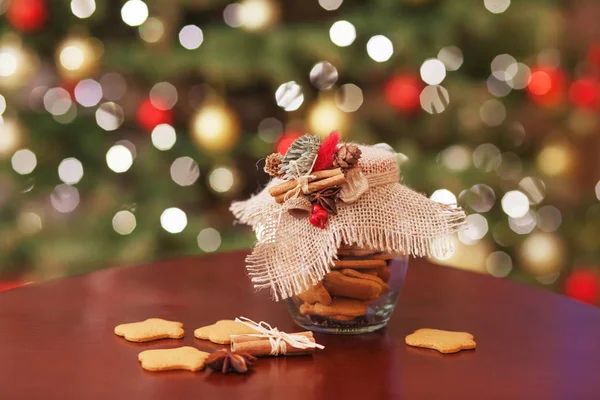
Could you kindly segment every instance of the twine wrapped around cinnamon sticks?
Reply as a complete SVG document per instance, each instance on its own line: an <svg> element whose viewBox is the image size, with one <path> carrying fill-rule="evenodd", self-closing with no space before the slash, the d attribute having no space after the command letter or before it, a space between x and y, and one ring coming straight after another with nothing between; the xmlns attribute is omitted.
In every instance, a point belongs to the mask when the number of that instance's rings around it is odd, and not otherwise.
<svg viewBox="0 0 600 400"><path fill-rule="evenodd" d="M245 352L253 356L268 356L291 355L310 354L316 349L323 349L323 346L315 342L312 332L301 332L288 334L280 331L276 328L272 328L269 324L263 321L257 323L245 317L239 317L234 321L242 323L260 332L259 334L231 335L231 351L240 352Z"/></svg>

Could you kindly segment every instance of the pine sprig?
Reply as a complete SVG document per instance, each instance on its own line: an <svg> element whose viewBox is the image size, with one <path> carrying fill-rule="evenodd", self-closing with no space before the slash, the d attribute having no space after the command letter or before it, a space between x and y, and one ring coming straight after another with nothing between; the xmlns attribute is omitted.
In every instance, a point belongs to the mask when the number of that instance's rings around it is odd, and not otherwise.
<svg viewBox="0 0 600 400"><path fill-rule="evenodd" d="M294 179L309 173L317 156L321 143L320 137L306 134L295 140L291 145L282 160L279 169L280 173L283 174L283 179Z"/></svg>

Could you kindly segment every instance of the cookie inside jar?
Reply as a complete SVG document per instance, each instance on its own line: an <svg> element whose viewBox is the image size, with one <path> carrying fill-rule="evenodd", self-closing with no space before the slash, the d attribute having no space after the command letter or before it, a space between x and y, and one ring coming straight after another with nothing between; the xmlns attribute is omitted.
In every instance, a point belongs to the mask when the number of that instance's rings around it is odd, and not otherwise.
<svg viewBox="0 0 600 400"><path fill-rule="evenodd" d="M338 248L337 258L334 262L329 273L317 284L304 292L292 297L288 302L290 310L296 322L308 329L334 333L361 333L376 330L385 325L390 318L405 277L407 258L403 255L366 248L355 244L344 244Z"/></svg>

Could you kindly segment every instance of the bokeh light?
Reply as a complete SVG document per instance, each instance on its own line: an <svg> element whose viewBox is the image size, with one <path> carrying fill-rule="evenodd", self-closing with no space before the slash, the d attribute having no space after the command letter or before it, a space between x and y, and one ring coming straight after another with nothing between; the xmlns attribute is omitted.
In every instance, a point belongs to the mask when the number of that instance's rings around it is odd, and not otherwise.
<svg viewBox="0 0 600 400"><path fill-rule="evenodd" d="M60 184L55 187L50 196L51 205L60 213L67 213L71 212L76 209L79 204L80 200L79 192L75 187L65 184Z"/></svg>
<svg viewBox="0 0 600 400"><path fill-rule="evenodd" d="M337 9L342 5L343 1L344 0L319 0L319 5L324 9L328 11L336 10Z"/></svg>
<svg viewBox="0 0 600 400"><path fill-rule="evenodd" d="M37 164L37 159L35 154L31 150L27 149L21 149L16 151L13 155L11 159L11 163L12 167L18 174L23 175L30 174L35 168Z"/></svg>
<svg viewBox="0 0 600 400"><path fill-rule="evenodd" d="M217 167L210 172L209 177L209 185L215 192L220 193L224 193L229 191L233 187L235 178L233 172L229 168L223 167Z"/></svg>
<svg viewBox="0 0 600 400"><path fill-rule="evenodd" d="M431 114L437 114L442 112L446 109L449 104L450 98L447 90L442 86L438 85L430 86L425 87L421 93L419 99L422 109Z"/></svg>
<svg viewBox="0 0 600 400"><path fill-rule="evenodd" d="M444 65L446 70L451 71L455 71L459 69L463 62L463 53L458 47L454 46L449 46L443 48L438 52L437 59L441 61Z"/></svg>
<svg viewBox="0 0 600 400"><path fill-rule="evenodd" d="M70 4L72 14L81 19L89 18L93 14L96 9L96 5L94 0L72 0Z"/></svg>
<svg viewBox="0 0 600 400"><path fill-rule="evenodd" d="M138 26L144 23L148 17L148 7L143 1L139 0L129 0L121 7L121 15L122 19L127 25L132 26Z"/></svg>
<svg viewBox="0 0 600 400"><path fill-rule="evenodd" d="M516 218L510 217L508 219L510 229L514 232L520 235L525 235L531 233L536 226L536 220L533 211L529 210L524 216Z"/></svg>
<svg viewBox="0 0 600 400"><path fill-rule="evenodd" d="M171 177L174 182L181 186L189 186L195 183L200 175L200 170L198 165L192 158L186 156L177 158L171 165L170 170Z"/></svg>
<svg viewBox="0 0 600 400"><path fill-rule="evenodd" d="M478 146L474 151L472 157L474 166L479 169L483 170L485 172L490 172L496 170L502 162L501 151L494 145L489 143L485 143Z"/></svg>
<svg viewBox="0 0 600 400"><path fill-rule="evenodd" d="M348 121L347 120L347 115L330 99L323 98L314 103L308 112L307 118L307 122L310 132L325 137L335 130L339 131L341 135L345 134Z"/></svg>
<svg viewBox="0 0 600 400"><path fill-rule="evenodd" d="M103 75L99 81L101 85L104 98L110 101L117 101L121 99L125 94L127 90L127 82L123 76L115 72L111 72Z"/></svg>
<svg viewBox="0 0 600 400"><path fill-rule="evenodd" d="M549 205L541 207L537 212L536 218L537 225L540 230L544 232L549 233L557 231L561 225L562 221L562 215L559 209L553 206Z"/></svg>
<svg viewBox="0 0 600 400"><path fill-rule="evenodd" d="M75 158L65 158L67 159L62 160L58 167L58 173L59 177L64 183L72 185L78 183L82 178L84 174L83 166L81 162Z"/></svg>
<svg viewBox="0 0 600 400"><path fill-rule="evenodd" d="M481 120L487 125L492 127L500 125L506 117L506 110L503 104L499 101L494 99L490 99L483 103L479 111Z"/></svg>
<svg viewBox="0 0 600 400"><path fill-rule="evenodd" d="M500 278L506 277L511 271L513 266L512 259L509 254L502 251L495 251L488 256L486 260L486 269L492 276Z"/></svg>
<svg viewBox="0 0 600 400"><path fill-rule="evenodd" d="M70 109L72 105L72 101L70 96L68 92L64 89L60 87L55 87L57 88L52 88L47 91L43 98L44 107L50 114L55 115L62 115L66 113Z"/></svg>
<svg viewBox="0 0 600 400"><path fill-rule="evenodd" d="M213 252L217 250L221 244L221 235L216 229L212 228L206 228L201 230L197 237L197 242L198 246L202 251L207 252Z"/></svg>
<svg viewBox="0 0 600 400"><path fill-rule="evenodd" d="M483 184L478 184L471 186L468 191L464 192L464 197L461 197L461 201L463 199L470 208L479 213L487 212L491 210L495 203L496 197L493 188L487 185Z"/></svg>
<svg viewBox="0 0 600 400"><path fill-rule="evenodd" d="M178 95L177 90L174 85L173 85L168 82L159 82L153 86L151 90L149 95L151 104L159 110L169 110L174 107L178 100Z"/></svg>
<svg viewBox="0 0 600 400"><path fill-rule="evenodd" d="M237 139L239 135L239 123L235 114L232 110L220 104L210 104L199 108L192 118L191 125L191 129L192 137L198 146L208 151L217 152L223 152L229 150L237 143Z"/></svg>
<svg viewBox="0 0 600 400"><path fill-rule="evenodd" d="M4 118L0 117L0 159L13 153L18 146L21 141L21 132L20 125L16 121L11 118Z"/></svg>
<svg viewBox="0 0 600 400"><path fill-rule="evenodd" d="M420 68L420 75L422 80L426 83L430 85L438 85L443 81L446 76L446 71L444 63L437 59L432 58L424 61Z"/></svg>
<svg viewBox="0 0 600 400"><path fill-rule="evenodd" d="M164 210L160 217L160 222L163 229L170 233L174 234L179 233L183 231L187 225L188 221L185 212L180 209L175 207L171 207Z"/></svg>
<svg viewBox="0 0 600 400"><path fill-rule="evenodd" d="M356 30L353 24L345 20L341 20L334 23L331 27L329 33L331 41L336 45L340 47L346 47L351 45L355 41L356 37Z"/></svg>
<svg viewBox="0 0 600 400"><path fill-rule="evenodd" d="M461 145L452 145L444 150L441 154L441 161L444 166L449 169L456 171L464 171L471 166L471 157L472 151L465 146Z"/></svg>
<svg viewBox="0 0 600 400"><path fill-rule="evenodd" d="M92 79L85 79L78 82L74 90L74 96L76 101L80 104L85 107L92 107L97 105L101 100L103 95L102 91L102 87L100 83Z"/></svg>
<svg viewBox="0 0 600 400"><path fill-rule="evenodd" d="M457 202L456 196L450 191L446 189L439 189L435 191L434 191L430 197L431 200L435 201L440 203L449 205L456 204Z"/></svg>
<svg viewBox="0 0 600 400"><path fill-rule="evenodd" d="M320 90L327 90L331 89L336 82L338 78L338 72L336 68L330 63L326 61L321 61L313 66L309 74L310 80L314 87Z"/></svg>
<svg viewBox="0 0 600 400"><path fill-rule="evenodd" d="M521 179L519 183L519 188L522 192L526 194L529 199L530 204L535 205L541 203L545 197L545 186L544 182L540 179L535 177L528 176Z"/></svg>
<svg viewBox="0 0 600 400"><path fill-rule="evenodd" d="M162 38L164 34L165 30L164 24L161 19L154 17L149 17L143 24L138 27L140 36L145 42L150 43L155 43L159 42Z"/></svg>
<svg viewBox="0 0 600 400"><path fill-rule="evenodd" d="M177 137L175 129L171 126L167 124L158 124L153 130L151 134L151 139L153 146L159 150L164 151L171 149L174 145L176 143Z"/></svg>
<svg viewBox="0 0 600 400"><path fill-rule="evenodd" d="M304 95L303 95L301 86L294 81L290 81L283 84L279 86L275 94L275 98L278 106L282 108L286 111L294 111L298 109L302 104L304 100Z"/></svg>
<svg viewBox="0 0 600 400"><path fill-rule="evenodd" d="M128 148L121 144L119 144L111 147L106 154L106 161L109 168L113 171L117 173L121 173L125 172L132 166L133 162L133 154Z"/></svg>
<svg viewBox="0 0 600 400"><path fill-rule="evenodd" d="M116 213L113 217L112 222L113 229L120 235L127 235L133 232L136 226L136 220L135 215L131 212L127 210L121 210Z"/></svg>
<svg viewBox="0 0 600 400"><path fill-rule="evenodd" d="M492 75L501 81L508 81L514 78L518 71L518 65L516 59L512 56L508 54L500 54L493 59L491 63L491 67Z"/></svg>
<svg viewBox="0 0 600 400"><path fill-rule="evenodd" d="M532 233L523 241L518 251L521 266L535 276L542 277L554 274L559 272L565 267L566 257L567 255L564 241L554 234L544 233Z"/></svg>
<svg viewBox="0 0 600 400"><path fill-rule="evenodd" d="M235 10L237 13L237 20L242 27L249 31L260 31L273 25L277 20L279 12L277 4L270 0L243 0Z"/></svg>
<svg viewBox="0 0 600 400"><path fill-rule="evenodd" d="M117 129L121 126L124 121L124 114L123 110L121 106L113 102L107 102L100 105L95 114L96 121L99 126L103 129L107 131L112 131Z"/></svg>
<svg viewBox="0 0 600 400"><path fill-rule="evenodd" d="M282 133L283 133L284 127L282 122L275 118L266 118L261 120L258 126L258 136L264 141L268 143L275 143Z"/></svg>
<svg viewBox="0 0 600 400"><path fill-rule="evenodd" d="M508 8L510 6L511 2L510 0L484 0L484 5L486 9L492 13L497 14L505 12Z"/></svg>
<svg viewBox="0 0 600 400"><path fill-rule="evenodd" d="M366 45L368 54L370 58L377 62L384 62L389 60L393 54L394 51L393 44L390 39L383 35L377 35L370 38Z"/></svg>
<svg viewBox="0 0 600 400"><path fill-rule="evenodd" d="M363 103L363 94L361 89L357 86L353 84L344 84L336 91L335 98L335 102L339 109L347 113L356 111L360 108Z"/></svg>
<svg viewBox="0 0 600 400"><path fill-rule="evenodd" d="M5 111L7 106L6 102L5 97L0 94L0 117Z"/></svg>
<svg viewBox="0 0 600 400"><path fill-rule="evenodd" d="M529 211L529 200L525 194L516 190L506 192L501 201L503 211L509 216L513 218L517 218L522 217Z"/></svg>
<svg viewBox="0 0 600 400"><path fill-rule="evenodd" d="M179 35L179 41L181 45L185 48L189 50L193 50L199 48L202 43L204 39L202 30L198 26L194 25L186 25L180 30Z"/></svg>
<svg viewBox="0 0 600 400"><path fill-rule="evenodd" d="M26 235L33 235L38 232L42 229L42 221L41 216L34 212L21 212L18 217L17 224L19 231Z"/></svg>

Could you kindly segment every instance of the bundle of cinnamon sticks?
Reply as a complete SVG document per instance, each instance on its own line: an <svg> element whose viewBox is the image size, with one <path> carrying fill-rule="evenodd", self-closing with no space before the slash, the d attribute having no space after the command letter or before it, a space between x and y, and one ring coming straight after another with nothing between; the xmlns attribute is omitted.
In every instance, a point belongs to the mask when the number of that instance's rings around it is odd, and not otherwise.
<svg viewBox="0 0 600 400"><path fill-rule="evenodd" d="M254 356L285 355L296 355L309 354L314 352L315 348L298 348L288 343L281 349L273 349L273 343L268 336L250 335L231 335L231 351L238 352L244 352ZM311 331L304 332L301 332L289 334L291 336L299 335L307 338L311 343L315 343L315 340Z"/></svg>
<svg viewBox="0 0 600 400"><path fill-rule="evenodd" d="M281 203L301 193L304 194L308 194L331 187L339 186L346 182L345 176L341 168L334 168L336 169L331 169L312 172L307 178L308 182L305 191L302 184L298 179L290 180L269 189L269 193L274 197L277 203Z"/></svg>

